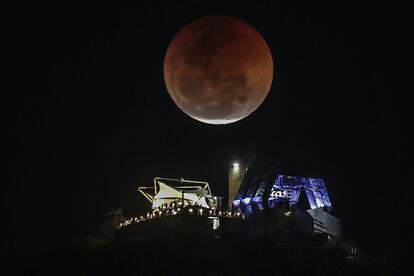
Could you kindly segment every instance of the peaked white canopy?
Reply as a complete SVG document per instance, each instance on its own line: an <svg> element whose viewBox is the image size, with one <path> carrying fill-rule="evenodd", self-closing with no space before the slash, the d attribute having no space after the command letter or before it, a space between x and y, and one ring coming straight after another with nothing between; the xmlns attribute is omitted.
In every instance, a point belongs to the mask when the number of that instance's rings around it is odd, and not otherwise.
<svg viewBox="0 0 414 276"><path fill-rule="evenodd" d="M207 208L212 208L209 206L207 198L212 198L208 183L204 182L195 182L201 184L202 183L206 185L202 186L187 186L173 187L165 183L160 181L157 177L154 182L154 188L155 195L152 195L143 190L152 188L148 187L141 187L137 189L152 203L152 209L158 208L160 205L171 203L178 200L184 200L192 205L198 205Z"/></svg>

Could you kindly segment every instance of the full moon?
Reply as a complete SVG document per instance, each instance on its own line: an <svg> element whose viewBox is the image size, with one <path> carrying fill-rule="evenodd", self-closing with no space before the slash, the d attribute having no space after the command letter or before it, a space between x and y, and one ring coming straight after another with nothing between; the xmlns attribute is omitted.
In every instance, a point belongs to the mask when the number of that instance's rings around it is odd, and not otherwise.
<svg viewBox="0 0 414 276"><path fill-rule="evenodd" d="M194 21L185 26L173 39L166 53L164 64L164 78L169 94L177 106L184 112L196 120L210 124L225 124L232 123L244 118L257 109L264 100L269 92L273 77L273 61L269 47L261 35L252 27L240 19L227 16L211 16Z"/></svg>

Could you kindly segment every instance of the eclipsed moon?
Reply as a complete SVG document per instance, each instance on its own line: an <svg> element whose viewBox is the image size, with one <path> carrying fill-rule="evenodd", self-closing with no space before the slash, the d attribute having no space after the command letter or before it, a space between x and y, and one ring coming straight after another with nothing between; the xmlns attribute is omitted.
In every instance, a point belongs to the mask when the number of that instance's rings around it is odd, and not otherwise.
<svg viewBox="0 0 414 276"><path fill-rule="evenodd" d="M164 76L167 89L172 99L181 110L193 118L202 122L212 124L228 124L244 118L257 109L267 96L272 82L273 74L273 63L271 53L268 46L263 38L253 27L238 19L226 16L214 16L203 18L192 22L184 27L173 39L166 53L164 64Z"/></svg>

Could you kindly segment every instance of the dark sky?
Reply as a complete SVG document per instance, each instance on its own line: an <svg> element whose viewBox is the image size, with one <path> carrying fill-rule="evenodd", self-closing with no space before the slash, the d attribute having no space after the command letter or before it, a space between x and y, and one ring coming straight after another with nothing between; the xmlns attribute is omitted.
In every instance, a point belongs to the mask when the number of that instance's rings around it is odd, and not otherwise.
<svg viewBox="0 0 414 276"><path fill-rule="evenodd" d="M276 159L287 160L292 171L308 168L305 172L325 178L338 217L342 218L345 234L373 251L384 248L395 249L410 223L401 219L407 214L409 194L413 192L413 178L409 171L411 162L408 145L413 124L409 116L408 76L412 66L408 60L408 50L414 47L407 31L408 17L405 7L365 5L353 0L340 4L306 1L300 4L289 1L248 2L230 1L215 4L209 1L196 1L192 3L151 4L147 2L129 7L88 8L85 4L66 6L43 5L9 7L5 10L7 21L3 44L7 45L7 81L2 90L7 141L3 146L6 152L7 174L1 203L6 232L5 243L7 255L31 254L67 239L91 233L107 211L120 207L128 214L145 212L146 204L136 191L138 185L150 185L154 176L179 177L209 181L215 194L226 196L227 166L257 146L280 149ZM207 125L193 120L178 109L169 96L164 85L162 66L166 49L176 33L188 22L206 15L229 15L241 18L256 28L265 38L275 59L275 76L270 93L261 107L247 118L233 124L221 126Z"/></svg>

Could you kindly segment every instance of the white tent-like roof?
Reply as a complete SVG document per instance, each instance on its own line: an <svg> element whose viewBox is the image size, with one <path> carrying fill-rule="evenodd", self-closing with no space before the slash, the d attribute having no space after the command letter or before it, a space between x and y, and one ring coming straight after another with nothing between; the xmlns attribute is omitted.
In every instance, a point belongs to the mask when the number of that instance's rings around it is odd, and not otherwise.
<svg viewBox="0 0 414 276"><path fill-rule="evenodd" d="M164 204L183 199L195 205L199 205L203 207L209 208L203 195L198 195L194 193L186 191L183 192L173 188L161 182L158 182L159 186L159 191L153 198L153 203L152 208L156 208Z"/></svg>
<svg viewBox="0 0 414 276"><path fill-rule="evenodd" d="M188 202L192 205L198 205L206 208L210 208L207 202L206 197L211 197L211 193L209 189L208 184L204 182L205 186L189 186L173 187L168 185L163 182L159 181L159 179L155 179L154 184L154 192L157 193L153 196L143 190L146 189L152 189L149 187L141 187L137 189L152 203L152 208L154 209L164 204L167 204L179 200L183 200Z"/></svg>

